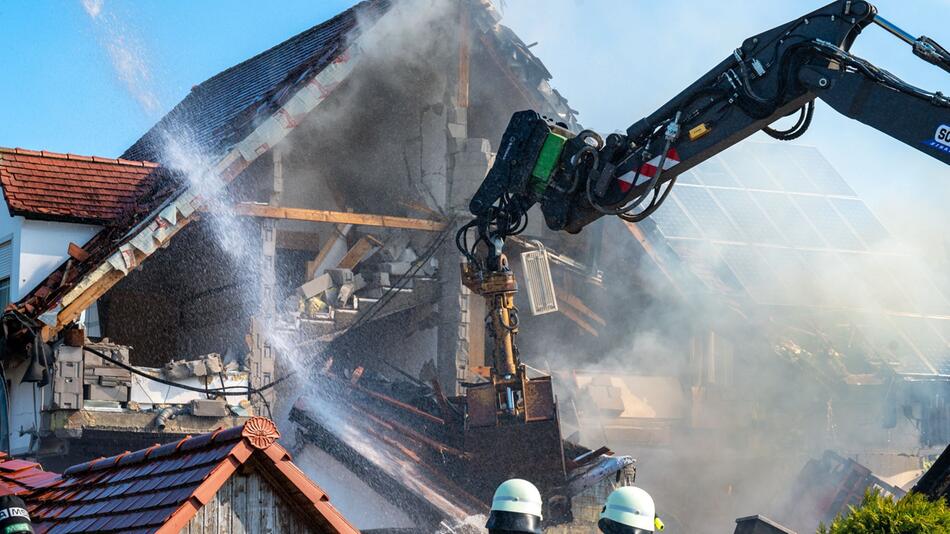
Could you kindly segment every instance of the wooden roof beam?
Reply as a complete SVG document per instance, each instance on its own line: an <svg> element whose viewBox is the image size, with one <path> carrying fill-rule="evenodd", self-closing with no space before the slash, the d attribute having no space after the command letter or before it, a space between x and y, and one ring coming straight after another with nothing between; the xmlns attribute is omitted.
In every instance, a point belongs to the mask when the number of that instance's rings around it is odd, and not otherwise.
<svg viewBox="0 0 950 534"><path fill-rule="evenodd" d="M403 217L324 210L279 207L253 203L240 203L233 206L234 215L279 219L327 223L346 224L427 231L440 231L445 229L447 225L444 221Z"/></svg>

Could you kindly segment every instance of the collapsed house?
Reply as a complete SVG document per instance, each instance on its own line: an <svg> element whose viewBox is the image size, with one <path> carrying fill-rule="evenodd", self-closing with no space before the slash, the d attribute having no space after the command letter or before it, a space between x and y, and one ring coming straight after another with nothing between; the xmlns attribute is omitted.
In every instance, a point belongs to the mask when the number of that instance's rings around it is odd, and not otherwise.
<svg viewBox="0 0 950 534"><path fill-rule="evenodd" d="M11 417L5 424L11 452L69 465L97 453L116 454L171 437L234 425L253 414L290 415L302 453L315 448L371 500L397 509L374 527L448 525L486 510L485 488L459 487L459 473L476 466L453 430L465 425L465 387L485 380L484 304L462 285L452 239L512 112L532 107L577 131L576 114L549 84L550 74L485 1L427 2L369 0L197 85L186 98L117 160L13 150L0 153L0 176L29 176L2 169L27 168L58 187L31 209L16 208L14 180L2 184L15 224L86 224L72 233L57 229L42 269L18 286L7 314L4 360ZM552 235L537 214L507 253L523 287L520 349L525 362L552 378L559 404L541 408L562 464L542 471L562 482L547 508L589 522L609 485L633 480L632 458L610 454L601 444L640 458L643 484L684 518L678 528L698 532L759 510L768 492L737 474L774 469L776 450L799 452L785 467L791 477L813 450L874 447L882 424L906 439L888 443L893 452L947 441L946 406L935 393L946 385L945 299L933 283L893 288L893 272L920 272L908 256L877 250L889 234L815 149L746 144L682 175L665 208L638 225L599 221L579 236ZM118 195L110 184L83 193L97 204L121 195L110 216L58 220L50 207L75 185L63 179L78 173L83 183L117 181L130 167L142 174ZM733 471L709 498L710 484L669 472L703 472L710 457L681 453L714 448L721 453L721 469ZM808 287L799 278L819 265L831 282ZM690 512L720 519L698 527L686 519ZM808 403L783 403L788 390Z"/></svg>
<svg viewBox="0 0 950 534"><path fill-rule="evenodd" d="M8 403L19 418L6 426L12 449L60 467L97 453L114 454L161 439L237 424L254 414L281 416L314 400L295 401L297 387L325 380L349 390L334 401L357 435L398 454L384 458L354 449L353 437L321 422L333 409L295 410L302 440L311 442L352 473L389 472L384 484L375 484L376 499L393 502L415 527L449 524L486 511L494 479L459 488L456 467L470 472L489 466L483 451L463 451L458 466L446 459L460 449L464 386L482 381L487 368L481 302L462 286L453 236L469 198L489 168L505 120L516 109L535 108L576 129L575 114L548 82L551 76L523 42L502 25L488 1L434 2L420 10L411 2L367 1L194 87L189 95L118 160L17 150L4 152L0 166L12 170L4 190L12 214L19 187L49 190L48 200L68 216L76 214L58 201L83 182L75 197L90 206L114 202L110 216L90 219L85 234L61 234L42 274L20 290L4 316ZM633 459L561 439L557 406L551 402L534 412L556 454L536 473L557 489L546 504L550 518L570 522L573 498L578 512L597 509L603 491L634 478ZM535 282L580 288L601 283L599 273L583 262L590 248L582 241L563 242L534 224L516 250L551 273ZM591 332L579 295L541 320ZM452 430L415 427L416 421L451 423ZM419 480L398 476L408 466L418 471ZM540 311L546 304L539 296L524 305ZM129 167L141 171L134 181L121 176ZM450 482L433 493L427 482ZM51 215L44 205L37 218Z"/></svg>

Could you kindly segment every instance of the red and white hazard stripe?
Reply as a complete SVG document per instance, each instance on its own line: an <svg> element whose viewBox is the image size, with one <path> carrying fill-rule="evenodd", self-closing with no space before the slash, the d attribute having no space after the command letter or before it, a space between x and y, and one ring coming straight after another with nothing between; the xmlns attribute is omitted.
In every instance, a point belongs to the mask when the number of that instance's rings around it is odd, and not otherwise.
<svg viewBox="0 0 950 534"><path fill-rule="evenodd" d="M639 172L641 184L653 178L656 174L661 157L657 156L640 166ZM621 191L626 192L632 187L636 174L634 171L629 171L617 178ZM668 170L680 162L678 153L674 148L670 148L663 166L664 171Z"/></svg>

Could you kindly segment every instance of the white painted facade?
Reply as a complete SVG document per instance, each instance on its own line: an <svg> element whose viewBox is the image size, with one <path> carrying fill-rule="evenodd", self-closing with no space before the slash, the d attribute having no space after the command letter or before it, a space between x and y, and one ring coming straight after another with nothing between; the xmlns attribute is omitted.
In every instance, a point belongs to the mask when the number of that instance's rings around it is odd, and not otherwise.
<svg viewBox="0 0 950 534"><path fill-rule="evenodd" d="M9 300L15 302L32 290L68 258L68 247L70 242L83 245L102 228L94 225L36 220L11 215L5 203L0 210L0 245L10 242L11 260L9 273L0 273L0 278L9 275ZM29 454L31 445L31 430L39 430L38 410L49 400L50 388L34 388L34 384L20 382L28 366L25 362L19 365L3 368L8 387L6 420L8 424L9 453L13 455ZM86 317L97 323L86 325L98 327L96 308L94 304L86 313ZM0 307L7 305L4 301Z"/></svg>
<svg viewBox="0 0 950 534"><path fill-rule="evenodd" d="M90 225L59 222L41 221L25 219L19 224L19 247L16 291L13 298L17 299L30 291L68 258L67 250L70 242L83 245L99 231L102 227Z"/></svg>
<svg viewBox="0 0 950 534"><path fill-rule="evenodd" d="M97 233L102 227L94 225L46 221L26 219L22 216L11 216L8 209L0 209L0 244L11 241L12 255L10 300L15 301L27 293L68 258L67 250L70 242L83 245Z"/></svg>

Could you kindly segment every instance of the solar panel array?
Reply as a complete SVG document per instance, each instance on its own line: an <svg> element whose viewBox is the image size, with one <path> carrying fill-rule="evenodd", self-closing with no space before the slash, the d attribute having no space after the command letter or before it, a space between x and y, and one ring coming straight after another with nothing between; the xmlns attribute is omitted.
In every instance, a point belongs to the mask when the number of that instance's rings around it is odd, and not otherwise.
<svg viewBox="0 0 950 534"><path fill-rule="evenodd" d="M878 317L867 333L870 337L890 336L891 347L897 339L912 346L912 351L900 351L898 366L903 372L950 372L950 322L938 316L950 316L950 301L916 259L896 252L889 232L817 149L786 144L746 143L736 146L681 175L667 202L653 215L654 224L683 262L712 290L741 293L759 305L804 306L850 310Z"/></svg>

